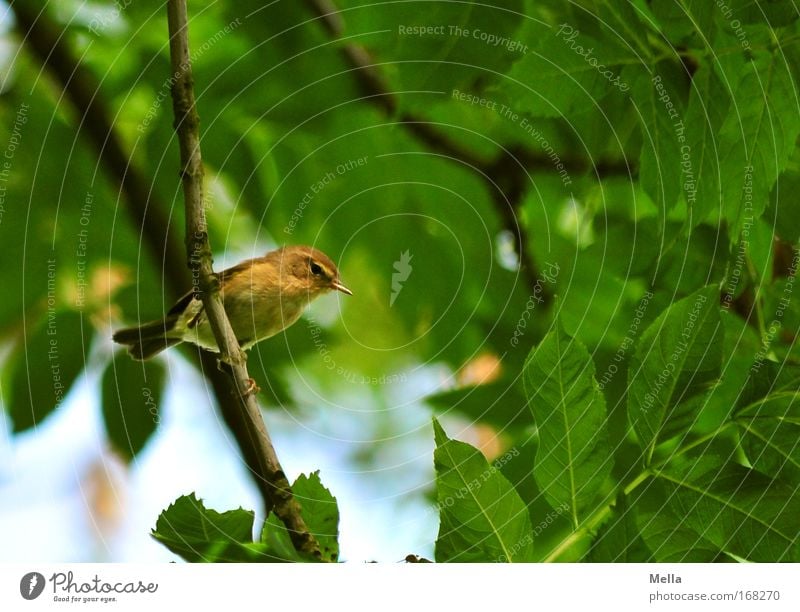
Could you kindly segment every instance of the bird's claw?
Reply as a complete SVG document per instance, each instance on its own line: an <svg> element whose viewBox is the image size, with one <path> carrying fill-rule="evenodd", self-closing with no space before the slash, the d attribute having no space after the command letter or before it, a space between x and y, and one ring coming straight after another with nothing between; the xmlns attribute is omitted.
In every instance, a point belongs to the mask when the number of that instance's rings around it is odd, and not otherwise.
<svg viewBox="0 0 800 612"><path fill-rule="evenodd" d="M238 384L235 388L231 389L231 394L237 397L245 398L250 395L254 395L260 393L260 387L256 383L254 379L249 378L244 382L245 386L243 390L240 391Z"/></svg>

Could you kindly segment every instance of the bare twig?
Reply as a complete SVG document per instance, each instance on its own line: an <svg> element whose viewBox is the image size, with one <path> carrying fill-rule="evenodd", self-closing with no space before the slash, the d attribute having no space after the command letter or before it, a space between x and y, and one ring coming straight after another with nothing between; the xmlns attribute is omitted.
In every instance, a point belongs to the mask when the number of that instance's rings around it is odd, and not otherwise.
<svg viewBox="0 0 800 612"><path fill-rule="evenodd" d="M47 68L63 90L66 98L77 115L77 128L97 152L99 160L110 179L117 184L126 202L125 209L134 227L141 228L146 244L154 259L159 262L167 278L166 286L173 299L184 293L188 282L186 268L179 263L185 260L173 231L164 213L168 208L155 191L150 188L152 182L130 158L111 120L111 115L104 103L98 82L92 73L79 61L66 41L64 29L54 22L45 10L26 0L11 3L16 20L16 26L25 45ZM201 369L211 384L221 413L236 442L260 492L266 512L272 508L275 486L263 467L257 430L242 409L237 396L232 395L229 377L217 369L215 356L200 350Z"/></svg>
<svg viewBox="0 0 800 612"><path fill-rule="evenodd" d="M189 281L185 266L180 265L184 258L178 242L164 214L168 208L155 192L147 188L149 181L123 148L122 141L112 123L95 77L77 59L65 41L64 32L50 17L45 10L38 11L30 2L15 2L11 5L23 41L57 80L78 117L78 128L96 150L100 161L110 179L117 184L127 204L124 208L134 227L141 228L147 246L155 260L160 262L167 278L166 286L173 300L184 293ZM203 352L201 361L204 374L211 383L221 412L238 445L260 491L266 508L270 503L265 479L261 476L257 450L251 442L249 433L245 427L238 401L231 396L229 378L218 370L211 354Z"/></svg>
<svg viewBox="0 0 800 612"><path fill-rule="evenodd" d="M167 279L168 298L176 299L184 293L188 282L183 253L176 237L164 214L168 208L155 191L147 187L152 184L121 145L122 141L112 123L97 81L89 70L79 62L65 41L64 32L49 16L45 10L38 11L30 2L14 2L11 6L15 14L17 25L25 45L30 49L57 80L78 117L78 128L96 150L100 161L110 179L117 184L127 204L124 208L134 227L141 228L145 243L155 261L159 261ZM201 368L206 378L210 381L221 413L236 442L260 492L265 508L271 508L270 486L261 471L258 448L254 445L238 400L232 396L230 379L216 367L215 357L211 354L200 350Z"/></svg>
<svg viewBox="0 0 800 612"><path fill-rule="evenodd" d="M202 301L220 351L220 360L229 365L244 415L244 420L252 442L258 447L263 475L267 478L270 494L271 509L286 526L295 548L300 552L320 557L319 546L303 520L300 507L294 498L267 431L255 397L251 389L252 382L247 371L245 355L241 349L223 306L218 279L214 273L203 204L203 171L200 148L199 121L194 98L192 73L188 42L188 24L186 0L169 0L167 7L170 38L170 50L173 79L172 95L176 129L181 150L181 170L186 210L186 244L189 266L196 282L195 291Z"/></svg>

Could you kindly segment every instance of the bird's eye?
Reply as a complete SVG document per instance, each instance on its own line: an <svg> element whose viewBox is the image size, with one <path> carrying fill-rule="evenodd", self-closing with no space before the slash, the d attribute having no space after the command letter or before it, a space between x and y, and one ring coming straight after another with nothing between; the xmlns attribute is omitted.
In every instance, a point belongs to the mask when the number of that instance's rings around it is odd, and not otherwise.
<svg viewBox="0 0 800 612"><path fill-rule="evenodd" d="M313 262L312 262L310 266L310 269L313 275L320 275L322 272L322 268L317 263Z"/></svg>

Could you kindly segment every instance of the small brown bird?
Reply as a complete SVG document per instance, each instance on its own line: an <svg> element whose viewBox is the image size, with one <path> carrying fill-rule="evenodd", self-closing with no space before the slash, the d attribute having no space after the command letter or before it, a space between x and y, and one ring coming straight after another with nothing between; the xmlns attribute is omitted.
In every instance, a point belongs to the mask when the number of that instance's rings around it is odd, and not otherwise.
<svg viewBox="0 0 800 612"><path fill-rule="evenodd" d="M288 246L268 253L263 257L244 261L219 273L220 291L226 312L241 347L246 350L261 340L271 337L296 322L310 302L328 291L337 290L352 296L351 291L341 283L337 267L330 258L320 251L309 246ZM189 292L174 305L163 319L120 330L113 334L113 341L128 346L131 356L139 361L149 359L169 347L185 341L214 352L219 351L201 300Z"/></svg>

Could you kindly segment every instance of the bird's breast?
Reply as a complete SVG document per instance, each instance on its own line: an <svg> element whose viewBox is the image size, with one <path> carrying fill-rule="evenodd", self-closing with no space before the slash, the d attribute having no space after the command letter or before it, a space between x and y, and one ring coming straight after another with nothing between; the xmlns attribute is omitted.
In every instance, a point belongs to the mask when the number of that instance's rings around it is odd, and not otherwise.
<svg viewBox="0 0 800 612"><path fill-rule="evenodd" d="M273 293L265 293L251 292L249 296L242 299L225 300L225 307L237 338L243 341L256 342L271 337L297 321L308 303L306 299L292 299Z"/></svg>

